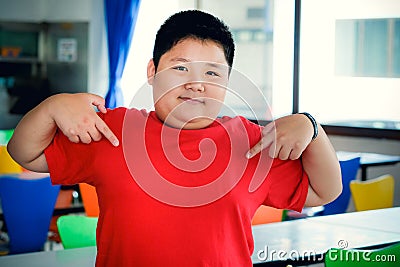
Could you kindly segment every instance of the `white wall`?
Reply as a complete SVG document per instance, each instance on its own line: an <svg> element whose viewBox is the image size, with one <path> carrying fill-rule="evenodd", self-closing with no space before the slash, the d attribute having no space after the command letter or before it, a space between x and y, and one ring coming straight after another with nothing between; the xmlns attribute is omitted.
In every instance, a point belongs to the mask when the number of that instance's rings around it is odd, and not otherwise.
<svg viewBox="0 0 400 267"><path fill-rule="evenodd" d="M68 20L75 21L90 21L90 11L92 4L92 0L11 0L0 0L0 19L5 20L30 22L53 21L61 21Z"/></svg>
<svg viewBox="0 0 400 267"><path fill-rule="evenodd" d="M400 18L400 0L355 0L351 1L345 0L326 1L318 0L309 0L302 3L301 26L300 83L301 96L299 105L301 110L306 110L311 113L318 114L318 119L325 122L334 121L359 120L385 120L400 121L400 106L398 102L400 95L400 79L384 77L353 77L338 75L335 71L335 48L336 42L335 27L337 19L349 19Z"/></svg>
<svg viewBox="0 0 400 267"><path fill-rule="evenodd" d="M147 65L152 56L153 48L156 34L159 28L166 19L172 14L181 10L179 0L160 1L158 0L142 0L134 31L131 45L121 82L122 91L124 96L125 106L130 106L133 100L137 101L138 96L141 91L147 90ZM146 102L146 104L139 107L152 107L152 100L151 93L149 92L145 96L140 99L140 102ZM153 8L157 5L157 9Z"/></svg>

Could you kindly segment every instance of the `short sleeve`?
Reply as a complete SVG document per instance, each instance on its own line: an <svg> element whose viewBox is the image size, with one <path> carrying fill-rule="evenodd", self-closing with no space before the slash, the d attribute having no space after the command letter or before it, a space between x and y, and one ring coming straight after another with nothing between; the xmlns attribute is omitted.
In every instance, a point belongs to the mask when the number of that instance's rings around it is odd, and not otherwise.
<svg viewBox="0 0 400 267"><path fill-rule="evenodd" d="M108 155L106 151L110 151L112 146L107 139L103 137L100 141L96 142L93 141L89 144L77 143L73 143L59 130L58 130L51 144L44 151L50 174L53 183L58 184L71 185L84 182L89 184L93 184L96 171L101 163L99 160L102 154ZM99 117L105 121L105 122L116 135L119 140L121 140L121 129L126 109L124 108L118 108L113 110L109 110L106 114L98 113Z"/></svg>
<svg viewBox="0 0 400 267"><path fill-rule="evenodd" d="M45 154L51 178L54 184L60 184L71 185L87 181L85 180L92 176L91 168L93 145L91 144L76 144L69 141L69 139L60 131L57 132L52 142L45 150Z"/></svg>
<svg viewBox="0 0 400 267"><path fill-rule="evenodd" d="M304 206L308 192L308 185L309 187L308 177L302 166L301 160L283 160L275 159L267 178L270 183L270 188L264 203L263 204L277 208L294 210L300 212Z"/></svg>

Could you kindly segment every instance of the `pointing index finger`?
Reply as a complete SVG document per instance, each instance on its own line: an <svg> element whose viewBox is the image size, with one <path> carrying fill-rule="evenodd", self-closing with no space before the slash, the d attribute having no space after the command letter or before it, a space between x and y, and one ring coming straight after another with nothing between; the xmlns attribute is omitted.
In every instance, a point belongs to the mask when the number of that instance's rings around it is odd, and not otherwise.
<svg viewBox="0 0 400 267"><path fill-rule="evenodd" d="M262 137L260 141L255 145L246 153L246 157L249 159L251 158L262 151L262 150L266 148L272 144L274 140L274 135L270 133L273 128L269 127L263 130Z"/></svg>
<svg viewBox="0 0 400 267"><path fill-rule="evenodd" d="M251 158L260 152L263 148L263 140L261 139L258 143L251 148L246 154L246 158L250 159Z"/></svg>
<svg viewBox="0 0 400 267"><path fill-rule="evenodd" d="M119 141L115 134L113 133L104 121L100 118L99 118L96 123L96 127L99 131L101 133L109 140L112 145L116 147L119 146Z"/></svg>

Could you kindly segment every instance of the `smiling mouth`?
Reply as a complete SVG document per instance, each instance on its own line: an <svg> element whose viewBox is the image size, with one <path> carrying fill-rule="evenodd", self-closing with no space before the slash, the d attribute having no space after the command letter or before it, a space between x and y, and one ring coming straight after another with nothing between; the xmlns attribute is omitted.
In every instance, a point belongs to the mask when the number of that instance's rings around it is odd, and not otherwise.
<svg viewBox="0 0 400 267"><path fill-rule="evenodd" d="M180 99L187 103L192 104L204 104L204 99L197 98L183 97L179 97L179 99Z"/></svg>

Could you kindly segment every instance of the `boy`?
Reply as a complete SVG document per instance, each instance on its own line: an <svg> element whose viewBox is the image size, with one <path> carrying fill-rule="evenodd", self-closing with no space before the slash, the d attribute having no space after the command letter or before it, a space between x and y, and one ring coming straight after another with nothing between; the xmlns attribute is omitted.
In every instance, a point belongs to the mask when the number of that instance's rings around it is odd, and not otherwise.
<svg viewBox="0 0 400 267"><path fill-rule="evenodd" d="M100 209L97 231L97 251L96 266L252 266L253 239L251 229L251 220L256 209L263 204L281 208L301 210L304 205L321 205L333 200L341 191L340 169L333 149L324 131L309 115L297 114L275 120L276 137L270 124L263 129L241 117L215 119L225 95L225 87L233 61L234 45L228 27L212 15L199 11L185 11L172 15L160 28L156 37L153 56L148 65L148 81L153 87L155 112L121 108L106 111L103 98L91 94L59 95L48 98L22 119L8 145L9 153L24 167L35 171L50 172L54 184L90 183L96 187ZM100 111L97 115L91 105L97 106ZM266 160L265 151L275 160ZM103 134L107 139L100 140Z"/></svg>

